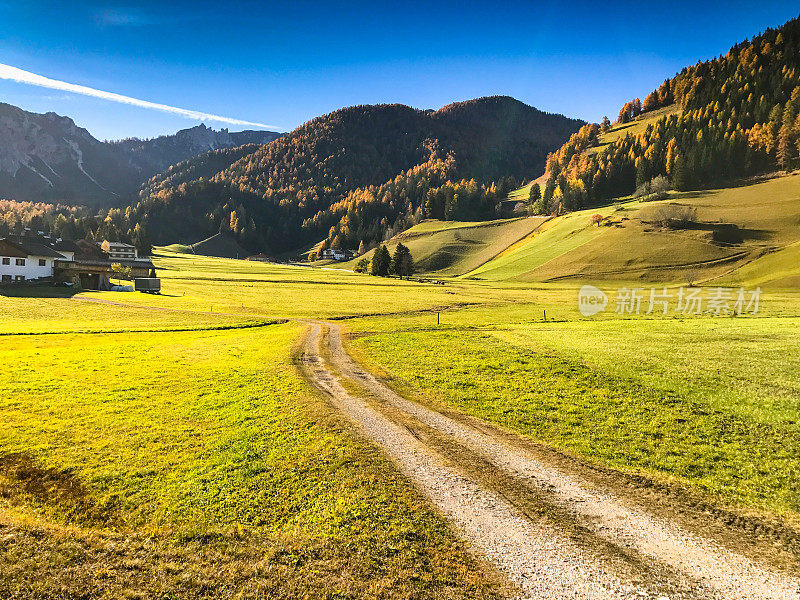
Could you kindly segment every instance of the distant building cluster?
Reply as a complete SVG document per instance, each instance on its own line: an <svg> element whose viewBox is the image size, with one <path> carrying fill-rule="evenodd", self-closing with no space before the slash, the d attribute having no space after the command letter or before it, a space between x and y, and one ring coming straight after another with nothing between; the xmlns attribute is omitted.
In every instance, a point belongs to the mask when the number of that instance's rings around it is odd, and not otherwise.
<svg viewBox="0 0 800 600"><path fill-rule="evenodd" d="M259 262L276 262L271 256L263 253L259 253L254 255L249 256L244 260Z"/></svg>
<svg viewBox="0 0 800 600"><path fill-rule="evenodd" d="M52 237L47 235L28 233L24 235L0 238L0 284L48 283L74 285L87 289L106 290L111 288L110 278L125 276L129 278L149 276L154 267L149 257L140 257L135 247L125 243L106 240L99 244L84 240L75 241Z"/></svg>

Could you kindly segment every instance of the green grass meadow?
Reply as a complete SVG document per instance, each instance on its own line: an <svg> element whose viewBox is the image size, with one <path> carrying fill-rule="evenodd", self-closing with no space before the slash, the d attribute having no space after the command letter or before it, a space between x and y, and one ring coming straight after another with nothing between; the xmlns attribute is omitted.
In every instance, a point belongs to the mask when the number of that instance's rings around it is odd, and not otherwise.
<svg viewBox="0 0 800 600"><path fill-rule="evenodd" d="M378 450L365 443L301 377L293 358L307 318L344 320L352 348L370 367L390 373L398 385L423 401L454 407L596 463L685 486L714 502L798 524L800 463L800 295L798 291L796 178L784 177L743 189L710 191L691 199L710 219L733 220L758 233L744 244L748 259L704 270L706 294L716 285L764 287L759 314L739 317L619 316L612 308L588 319L577 312L578 277L548 281L553 273L594 273L602 288L682 285L680 275L658 278L670 259L701 252L702 238L687 240L669 232L644 232L653 203L629 202L596 210L621 226L590 226L586 211L549 220L520 219L478 224L423 223L407 233L408 244L432 255L451 252L445 271L421 274L422 282L377 278L338 268L313 268L201 257L161 247L154 258L164 293L80 292L43 288L5 289L0 299L0 597L180 598L496 598L506 589L501 577L482 565ZM640 258L636 278L600 274L625 264L625 251ZM757 193L763 198L760 212L739 210Z"/></svg>
<svg viewBox="0 0 800 600"><path fill-rule="evenodd" d="M81 296L139 298L142 308L53 297L29 298L30 308L20 309L21 297L0 297L6 308L0 345L0 358L6 366L0 384L0 597L145 597L406 598L436 596L451 598L496 597L502 585L500 577L482 570L464 546L377 450L363 443L302 380L293 363L293 347L305 326L301 323L255 323L226 315L193 312L194 296L173 294L156 299L169 304L169 310L152 310L153 298L140 294L94 294ZM265 284L259 292L267 295L272 284ZM165 280L167 294L175 281Z"/></svg>
<svg viewBox="0 0 800 600"><path fill-rule="evenodd" d="M427 316L354 320L348 324L356 335L352 347L376 367L384 368L399 382L425 401L447 405L497 423L542 442L608 466L681 484L726 505L778 514L796 523L800 506L800 495L796 483L800 474L800 387L796 375L800 370L800 316L733 318L626 318L541 320L542 304L515 307L475 308L447 314L439 327ZM798 314L797 296L780 310Z"/></svg>

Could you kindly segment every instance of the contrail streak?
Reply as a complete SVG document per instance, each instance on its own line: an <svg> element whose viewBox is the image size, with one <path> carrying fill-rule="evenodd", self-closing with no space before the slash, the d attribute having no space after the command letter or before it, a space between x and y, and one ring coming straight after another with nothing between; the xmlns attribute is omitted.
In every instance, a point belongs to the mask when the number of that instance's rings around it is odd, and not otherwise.
<svg viewBox="0 0 800 600"><path fill-rule="evenodd" d="M174 114L190 119L214 121L235 125L253 126L268 129L279 129L274 126L216 115L152 102L114 93L49 78L11 66L0 63L0 79L4 79L37 86L100 98L111 101Z"/></svg>

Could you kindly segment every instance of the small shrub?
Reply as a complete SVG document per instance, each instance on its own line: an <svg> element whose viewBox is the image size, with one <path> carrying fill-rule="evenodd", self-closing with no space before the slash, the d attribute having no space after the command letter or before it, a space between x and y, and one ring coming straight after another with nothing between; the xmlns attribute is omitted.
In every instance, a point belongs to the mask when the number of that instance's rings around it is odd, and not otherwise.
<svg viewBox="0 0 800 600"><path fill-rule="evenodd" d="M371 261L367 258L363 258L358 261L354 269L355 272L360 273L367 273L370 269L370 265Z"/></svg>
<svg viewBox="0 0 800 600"><path fill-rule="evenodd" d="M658 176L639 186L633 196L642 200L653 201L666 199L668 196L668 192L671 188L669 180L663 176Z"/></svg>
<svg viewBox="0 0 800 600"><path fill-rule="evenodd" d="M537 200L533 201L529 206L529 214L534 215L541 215L547 213L547 204L545 200L540 196Z"/></svg>
<svg viewBox="0 0 800 600"><path fill-rule="evenodd" d="M659 208L656 214L654 223L659 226L674 229L687 229L697 222L697 212L695 208L690 206L675 204L670 204Z"/></svg>
<svg viewBox="0 0 800 600"><path fill-rule="evenodd" d="M695 283L698 278L700 273L699 269L693 268L685 271L684 275L686 283L688 287L694 287Z"/></svg>
<svg viewBox="0 0 800 600"><path fill-rule="evenodd" d="M726 244L741 244L744 240L742 232L736 224L719 224L714 229L712 233L712 239L714 242Z"/></svg>
<svg viewBox="0 0 800 600"><path fill-rule="evenodd" d="M651 179L650 185L651 193L656 194L666 194L671 188L670 182L666 177L662 176L658 176L652 180Z"/></svg>

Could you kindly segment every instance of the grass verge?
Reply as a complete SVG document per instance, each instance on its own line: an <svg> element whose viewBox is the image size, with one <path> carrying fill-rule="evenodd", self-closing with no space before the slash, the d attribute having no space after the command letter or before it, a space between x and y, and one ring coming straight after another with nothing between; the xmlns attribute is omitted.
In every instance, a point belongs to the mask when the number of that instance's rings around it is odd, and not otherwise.
<svg viewBox="0 0 800 600"><path fill-rule="evenodd" d="M446 327L434 328L427 317L354 321L349 324L358 334L352 343L357 350L431 402L453 406L468 414L490 420L534 439L608 466L678 482L723 503L772 513L797 524L800 500L796 482L800 476L800 439L795 372L800 364L793 319L606 320L547 323L518 320L521 314L495 307L490 322L485 311L467 309L459 316L448 314ZM468 325L470 313L486 320Z"/></svg>
<svg viewBox="0 0 800 600"><path fill-rule="evenodd" d="M0 388L0 598L214 597L339 598L494 598L500 596L501 578L485 570L379 452L359 440L300 379L290 358L298 324L244 330L5 337L0 340L0 359L11 367Z"/></svg>

